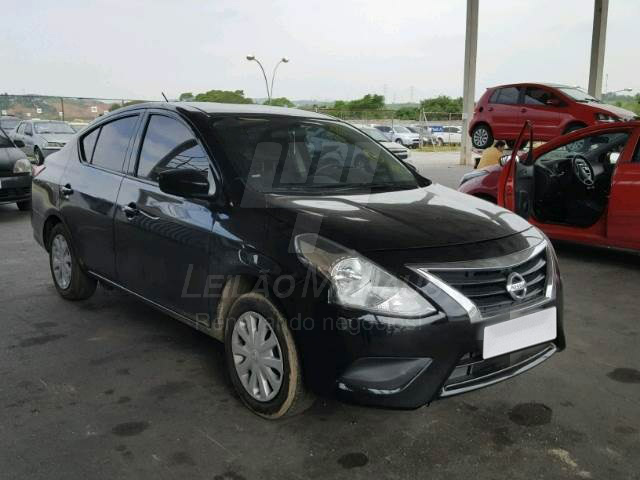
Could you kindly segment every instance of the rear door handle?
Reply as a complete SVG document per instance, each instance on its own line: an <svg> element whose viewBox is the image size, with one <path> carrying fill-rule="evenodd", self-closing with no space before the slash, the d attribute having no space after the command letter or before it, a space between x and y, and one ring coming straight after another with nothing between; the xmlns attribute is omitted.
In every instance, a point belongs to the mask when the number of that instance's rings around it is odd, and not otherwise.
<svg viewBox="0 0 640 480"><path fill-rule="evenodd" d="M73 194L74 192L74 190L72 189L70 184L67 184L62 187L61 188L61 192L63 196L67 197Z"/></svg>

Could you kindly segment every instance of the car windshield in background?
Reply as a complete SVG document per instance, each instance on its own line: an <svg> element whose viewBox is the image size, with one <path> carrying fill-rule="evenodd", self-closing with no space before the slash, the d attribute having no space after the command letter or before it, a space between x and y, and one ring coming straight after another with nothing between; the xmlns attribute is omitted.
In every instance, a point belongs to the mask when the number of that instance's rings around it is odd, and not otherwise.
<svg viewBox="0 0 640 480"><path fill-rule="evenodd" d="M598 100L582 90L577 88L569 87L560 87L559 90L570 97L579 102L600 102Z"/></svg>
<svg viewBox="0 0 640 480"><path fill-rule="evenodd" d="M39 134L74 134L75 132L71 126L66 123L62 122L36 122L34 124L35 132Z"/></svg>
<svg viewBox="0 0 640 480"><path fill-rule="evenodd" d="M379 142L388 142L389 140L388 138L383 135L380 131L374 128L362 128L361 130L375 140Z"/></svg>
<svg viewBox="0 0 640 480"><path fill-rule="evenodd" d="M420 185L413 173L390 153L357 129L338 122L319 120L290 118L238 117L224 117L212 119L216 139L229 161L234 165L239 176L249 187L262 192L307 192L320 193L341 190L390 190L415 188Z"/></svg>
<svg viewBox="0 0 640 480"><path fill-rule="evenodd" d="M19 122L19 120L17 119L1 119L0 121L0 125L5 131L9 131L10 130L15 129Z"/></svg>
<svg viewBox="0 0 640 480"><path fill-rule="evenodd" d="M407 128L399 126L396 126L395 129L397 132L404 133L411 133Z"/></svg>

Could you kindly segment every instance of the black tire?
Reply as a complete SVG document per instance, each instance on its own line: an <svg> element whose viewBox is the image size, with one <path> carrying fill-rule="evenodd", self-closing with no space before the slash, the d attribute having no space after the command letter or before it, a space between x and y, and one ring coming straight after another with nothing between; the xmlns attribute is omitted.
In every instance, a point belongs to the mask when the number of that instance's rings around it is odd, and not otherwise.
<svg viewBox="0 0 640 480"><path fill-rule="evenodd" d="M34 156L36 161L36 165L42 165L44 162L44 156L37 146L34 150Z"/></svg>
<svg viewBox="0 0 640 480"><path fill-rule="evenodd" d="M397 143L404 146L403 141L399 138L395 140L395 143Z"/></svg>
<svg viewBox="0 0 640 480"><path fill-rule="evenodd" d="M21 201L16 203L17 206L20 211L27 211L31 210L31 200L24 200L26 201Z"/></svg>
<svg viewBox="0 0 640 480"><path fill-rule="evenodd" d="M229 312L225 329L225 354L228 373L235 390L247 407L253 412L266 419L276 419L297 414L305 410L312 405L314 399L312 394L307 391L303 384L300 358L291 332L285 318L276 306L263 295L255 292L250 292L239 297L232 306ZM234 327L239 318L247 312L256 312L268 321L279 343L283 366L282 383L278 392L272 400L264 401L256 400L244 387L236 369L232 347L232 340Z"/></svg>
<svg viewBox="0 0 640 480"><path fill-rule="evenodd" d="M473 127L471 134L472 143L475 148L481 149L485 149L493 145L494 140L493 135L491 129L488 125L484 124L479 124Z"/></svg>
<svg viewBox="0 0 640 480"><path fill-rule="evenodd" d="M70 234L64 224L59 223L51 229L48 241L49 259L51 273L54 284L60 296L68 300L83 300L92 296L96 289L97 285L97 281L85 273L81 267L75 254ZM58 282L54 273L52 246L54 241L58 236L62 236L66 242L70 253L71 265L70 283L66 286L61 286Z"/></svg>

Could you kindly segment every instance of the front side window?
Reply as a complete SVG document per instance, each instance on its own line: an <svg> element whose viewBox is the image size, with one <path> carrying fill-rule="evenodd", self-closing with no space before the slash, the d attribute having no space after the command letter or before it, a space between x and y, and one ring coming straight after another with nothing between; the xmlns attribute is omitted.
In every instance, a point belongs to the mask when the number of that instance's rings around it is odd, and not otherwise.
<svg viewBox="0 0 640 480"><path fill-rule="evenodd" d="M94 150L91 162L94 165L114 171L121 172L123 167L125 157L129 144L134 132L138 116L124 117L102 125Z"/></svg>
<svg viewBox="0 0 640 480"><path fill-rule="evenodd" d="M549 105L549 101L553 99L557 101L557 97L556 97L546 90L540 88L530 87L526 89L524 97L524 103L530 105L545 106Z"/></svg>
<svg viewBox="0 0 640 480"><path fill-rule="evenodd" d="M234 167L240 180L254 189L264 192L285 192L289 191L322 193L340 190L365 190L375 188L388 190L414 188L418 186L418 180L407 167L377 143L358 130L339 122L283 117L279 118L245 117L221 117L212 120L217 143L221 145L224 155Z"/></svg>
<svg viewBox="0 0 640 480"><path fill-rule="evenodd" d="M62 122L50 121L52 122L38 122L34 124L35 132L39 134L74 134L75 132L69 124Z"/></svg>
<svg viewBox="0 0 640 480"><path fill-rule="evenodd" d="M18 125L19 121L18 119L10 118L4 118L0 120L0 126L6 131L13 130Z"/></svg>
<svg viewBox="0 0 640 480"><path fill-rule="evenodd" d="M33 130L32 131L32 126L30 123L26 123L24 129L25 134L30 135L32 134Z"/></svg>
<svg viewBox="0 0 640 480"><path fill-rule="evenodd" d="M491 103L504 104L511 105L518 104L520 91L518 87L505 87L499 89L492 95L491 99Z"/></svg>
<svg viewBox="0 0 640 480"><path fill-rule="evenodd" d="M177 120L163 115L152 115L149 121L139 158L137 173L138 177L157 182L159 174L165 171L175 169L193 169L201 171L209 175L210 170L208 157L189 129Z"/></svg>

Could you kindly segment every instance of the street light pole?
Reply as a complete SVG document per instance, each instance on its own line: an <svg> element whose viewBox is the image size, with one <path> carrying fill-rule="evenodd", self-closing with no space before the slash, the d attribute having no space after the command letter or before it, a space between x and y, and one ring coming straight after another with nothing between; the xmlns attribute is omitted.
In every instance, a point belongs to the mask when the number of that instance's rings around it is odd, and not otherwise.
<svg viewBox="0 0 640 480"><path fill-rule="evenodd" d="M269 103L271 103L271 96L270 92L269 85L265 71L260 61L253 55L247 55L246 58L249 61L255 61L259 66L262 72L264 79L267 92L268 98Z"/></svg>
<svg viewBox="0 0 640 480"><path fill-rule="evenodd" d="M278 66L282 63L288 63L289 61L288 57L283 57L274 67L271 81L271 85L270 98L273 98L273 88L274 84L275 76Z"/></svg>
<svg viewBox="0 0 640 480"><path fill-rule="evenodd" d="M276 72L278 67L281 63L288 63L289 61L288 57L283 57L275 66L272 73L271 86L269 84L264 67L258 59L253 55L247 55L246 58L249 61L255 61L259 66L262 72L265 81L266 91L267 89L268 103L270 104L273 97L273 88L275 77Z"/></svg>

